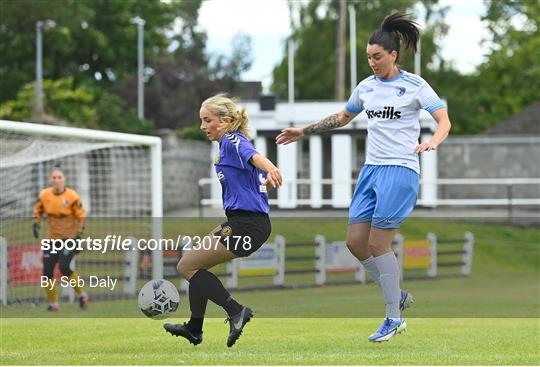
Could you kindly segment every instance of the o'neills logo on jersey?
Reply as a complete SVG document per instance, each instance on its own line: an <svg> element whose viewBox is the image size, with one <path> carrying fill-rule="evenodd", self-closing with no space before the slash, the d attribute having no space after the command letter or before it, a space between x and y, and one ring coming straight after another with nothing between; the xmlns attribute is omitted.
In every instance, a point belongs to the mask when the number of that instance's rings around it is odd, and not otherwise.
<svg viewBox="0 0 540 367"><path fill-rule="evenodd" d="M386 106L381 110L366 110L366 113L369 119L373 118L394 119L398 119L402 116L400 111L395 111L394 107L392 106Z"/></svg>

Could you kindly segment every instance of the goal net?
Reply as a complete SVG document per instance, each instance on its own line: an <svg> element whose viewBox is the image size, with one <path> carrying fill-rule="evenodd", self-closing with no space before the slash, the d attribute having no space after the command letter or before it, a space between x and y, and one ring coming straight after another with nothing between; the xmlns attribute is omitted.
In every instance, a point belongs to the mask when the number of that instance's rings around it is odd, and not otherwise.
<svg viewBox="0 0 540 367"><path fill-rule="evenodd" d="M47 216L41 220L40 238L34 238L32 230L32 210L41 190L49 186L49 176L53 167L60 166L66 177L66 186L77 192L87 213L83 238L90 238L94 243L101 239L101 250L94 247L89 250L85 247L75 258L72 264L85 282L85 287L92 299L111 299L134 295L136 290L149 278L162 278L162 260L160 251L141 252L132 239L145 238L161 238L162 195L161 174L161 140L156 137L1 120L0 125L0 304L7 305L28 302L37 303L45 301L45 294L40 282L43 269L41 240L47 236ZM60 302L73 299L74 295L71 287L59 288ZM118 247L121 241L129 241L128 249ZM62 277L57 265L54 278ZM109 235L109 249L102 246ZM113 239L117 240L115 249L111 250ZM112 288L111 280L116 280Z"/></svg>

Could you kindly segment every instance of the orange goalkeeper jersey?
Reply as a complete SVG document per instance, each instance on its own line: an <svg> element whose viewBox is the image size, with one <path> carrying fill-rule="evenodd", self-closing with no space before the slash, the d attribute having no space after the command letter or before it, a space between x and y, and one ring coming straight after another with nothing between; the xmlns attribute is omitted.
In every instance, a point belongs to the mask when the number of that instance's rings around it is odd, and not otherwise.
<svg viewBox="0 0 540 367"><path fill-rule="evenodd" d="M61 194L55 194L52 188L46 188L40 192L38 200L34 207L33 212L34 222L38 223L41 219L44 213L47 215L48 233L47 238L54 239L61 239L74 238L78 232L82 231L84 227L84 221L86 214L81 202L79 195L73 190L67 187Z"/></svg>

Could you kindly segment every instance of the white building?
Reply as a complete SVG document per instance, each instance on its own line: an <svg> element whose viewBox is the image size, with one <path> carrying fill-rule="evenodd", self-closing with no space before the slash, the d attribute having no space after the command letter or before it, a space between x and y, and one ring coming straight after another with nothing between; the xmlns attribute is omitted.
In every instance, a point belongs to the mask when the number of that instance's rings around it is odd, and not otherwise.
<svg viewBox="0 0 540 367"><path fill-rule="evenodd" d="M242 105L247 108L256 149L277 164L284 176L284 184L281 189L269 191L270 203L282 208L293 208L304 207L319 208L326 206L333 208L348 208L359 172L364 163L366 155L367 121L365 113L361 113L348 126L318 135L310 136L302 141L285 146L275 144L275 138L283 128L304 126L343 109L346 102L317 102L277 103L274 110L261 110L261 105L257 102L249 102ZM437 151L422 153L420 158L421 182L419 205L434 206L437 199ZM421 128L421 142L429 141L436 128L436 122L427 111L421 110L420 118ZM212 184L211 197L213 203L220 203L221 191L219 183L216 179ZM218 146L214 143L212 154L214 158L217 154Z"/></svg>

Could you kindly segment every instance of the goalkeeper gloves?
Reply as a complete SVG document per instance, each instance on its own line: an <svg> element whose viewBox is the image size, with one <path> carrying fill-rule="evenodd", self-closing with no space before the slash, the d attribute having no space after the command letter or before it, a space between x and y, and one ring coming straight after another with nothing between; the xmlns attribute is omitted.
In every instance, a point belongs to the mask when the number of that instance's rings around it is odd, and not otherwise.
<svg viewBox="0 0 540 367"><path fill-rule="evenodd" d="M40 223L33 223L32 232L33 230L33 235L37 240L39 237L40 227Z"/></svg>

